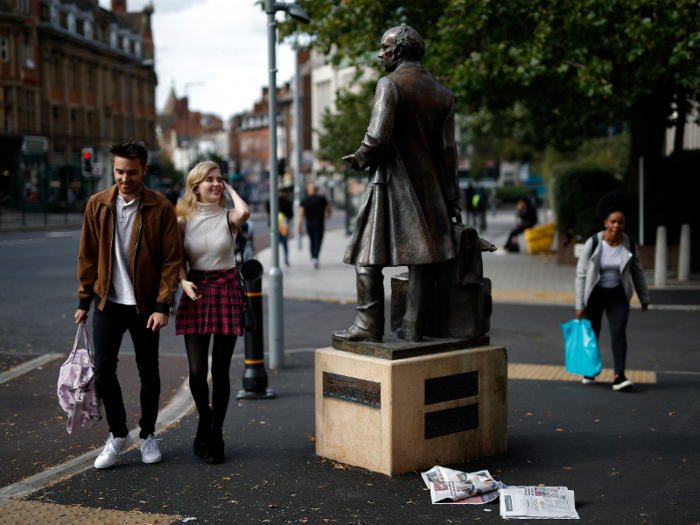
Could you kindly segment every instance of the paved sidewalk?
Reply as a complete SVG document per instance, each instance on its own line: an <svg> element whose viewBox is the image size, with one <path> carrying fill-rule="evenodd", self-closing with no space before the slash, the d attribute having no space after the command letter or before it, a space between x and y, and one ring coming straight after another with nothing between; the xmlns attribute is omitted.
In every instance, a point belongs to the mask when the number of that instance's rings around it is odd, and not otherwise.
<svg viewBox="0 0 700 525"><path fill-rule="evenodd" d="M506 253L502 248L513 225L512 211L500 211L495 218L489 215L488 230L480 234L500 248L495 253L483 253L484 275L492 280L494 300L501 301L566 303L574 303L574 287L575 267L557 265L554 254L529 255L525 253ZM319 300L356 301L356 296L354 267L343 263L342 259L350 237L346 235L344 230L332 230L325 233L320 256L320 269L314 269L311 265L308 236L304 236L302 251L290 247L290 268L283 265L284 297ZM407 271L406 267L385 268L385 297L390 298L390 277ZM263 281L263 291L267 290L267 275L270 265L270 248L258 252L258 257L266 271ZM521 247L526 245L521 235Z"/></svg>

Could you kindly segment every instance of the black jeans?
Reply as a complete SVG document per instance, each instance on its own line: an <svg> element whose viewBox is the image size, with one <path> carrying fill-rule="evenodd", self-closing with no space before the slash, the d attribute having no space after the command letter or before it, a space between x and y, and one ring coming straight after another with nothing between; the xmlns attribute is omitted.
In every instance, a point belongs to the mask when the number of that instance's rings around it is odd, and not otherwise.
<svg viewBox="0 0 700 525"><path fill-rule="evenodd" d="M128 330L134 345L136 361L141 385L140 398L142 414L139 424L141 429L140 436L143 440L154 432L157 418L160 389L159 364L158 359L159 334L145 327L152 312L137 314L135 306L122 305L107 301L103 312L97 309L97 301L94 309L93 326L94 353L96 368L96 386L103 403L110 430L115 437L125 437L128 433L126 415L120 386L117 376L118 357L123 335Z"/></svg>
<svg viewBox="0 0 700 525"><path fill-rule="evenodd" d="M615 372L616 375L624 375L627 349L626 328L629 316L630 306L623 285L612 288L595 287L590 296L586 308L586 316L590 321L597 340L599 340L603 310L606 312L610 329Z"/></svg>
<svg viewBox="0 0 700 525"><path fill-rule="evenodd" d="M312 259L318 259L323 238L324 232L324 226L316 227L309 227L307 224L307 229L310 241L310 245L311 255Z"/></svg>
<svg viewBox="0 0 700 525"><path fill-rule="evenodd" d="M525 224L521 223L509 233L509 236L505 245L505 249L509 248L514 238L521 234L526 230L534 226L534 224L525 223Z"/></svg>

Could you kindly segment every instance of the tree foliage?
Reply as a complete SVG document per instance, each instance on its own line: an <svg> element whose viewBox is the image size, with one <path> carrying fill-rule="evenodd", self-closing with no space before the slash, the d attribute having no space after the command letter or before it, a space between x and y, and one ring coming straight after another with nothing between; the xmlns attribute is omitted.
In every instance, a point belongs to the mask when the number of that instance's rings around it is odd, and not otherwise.
<svg viewBox="0 0 700 525"><path fill-rule="evenodd" d="M391 27L405 23L416 28L426 40L427 52L422 64L455 93L458 112L470 115L474 131L482 136L505 137L539 148L550 145L561 151L574 150L585 138L599 136L606 125L628 123L631 129L631 151L630 174L634 174L639 154L659 157L666 127L673 124L673 104L695 98L700 80L700 4L695 0L415 0L297 0L313 19L311 24L303 27L291 21L283 23L283 36L298 30L310 34L313 45L326 54L333 52L334 60L352 59L378 49L382 34Z"/></svg>
<svg viewBox="0 0 700 525"><path fill-rule="evenodd" d="M370 118L376 81L361 83L358 90L341 90L336 99L336 107L337 111L332 114L327 107L322 118L322 128L319 132L319 158L332 162L337 168L343 165L342 157L355 152L359 147L366 131Z"/></svg>

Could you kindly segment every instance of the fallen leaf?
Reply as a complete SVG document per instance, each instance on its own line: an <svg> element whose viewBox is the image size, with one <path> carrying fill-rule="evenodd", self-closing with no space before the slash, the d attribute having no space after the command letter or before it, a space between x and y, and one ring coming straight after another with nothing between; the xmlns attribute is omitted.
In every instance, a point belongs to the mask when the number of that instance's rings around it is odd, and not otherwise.
<svg viewBox="0 0 700 525"><path fill-rule="evenodd" d="M232 478L228 477L224 477L223 479L225 480L229 480Z"/></svg>
<svg viewBox="0 0 700 525"><path fill-rule="evenodd" d="M614 473L608 474L611 476L618 475L621 473L617 472L612 472Z"/></svg>
<svg viewBox="0 0 700 525"><path fill-rule="evenodd" d="M277 508L277 505L272 504L268 506L270 507L268 508Z"/></svg>
<svg viewBox="0 0 700 525"><path fill-rule="evenodd" d="M310 435L309 436L310 441L315 442L316 440L316 438L314 436Z"/></svg>
<svg viewBox="0 0 700 525"><path fill-rule="evenodd" d="M564 470L575 470L575 468L573 467L563 467Z"/></svg>
<svg viewBox="0 0 700 525"><path fill-rule="evenodd" d="M678 414L675 412L671 412L670 411L669 416L674 416Z"/></svg>
<svg viewBox="0 0 700 525"><path fill-rule="evenodd" d="M559 431L563 431L565 429L558 428L555 430Z"/></svg>
<svg viewBox="0 0 700 525"><path fill-rule="evenodd" d="M163 505L162 509L163 508L167 508L171 506L169 505Z"/></svg>
<svg viewBox="0 0 700 525"><path fill-rule="evenodd" d="M600 421L599 419L597 419L593 421L597 422L601 422Z"/></svg>
<svg viewBox="0 0 700 525"><path fill-rule="evenodd" d="M534 414L530 412L529 412L525 414L527 415L525 416L530 416Z"/></svg>

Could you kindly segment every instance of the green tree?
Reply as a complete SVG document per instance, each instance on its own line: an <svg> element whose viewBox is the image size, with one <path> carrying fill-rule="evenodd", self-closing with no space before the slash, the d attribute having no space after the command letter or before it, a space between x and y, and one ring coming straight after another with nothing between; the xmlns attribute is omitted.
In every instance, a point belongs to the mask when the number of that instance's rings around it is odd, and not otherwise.
<svg viewBox="0 0 700 525"><path fill-rule="evenodd" d="M361 83L358 92L347 90L341 90L336 98L336 113L331 113L327 107L322 118L322 127L319 131L319 158L329 161L339 168L343 166L342 157L355 152L359 147L366 131L370 119L373 102L374 90L376 81Z"/></svg>
<svg viewBox="0 0 700 525"><path fill-rule="evenodd" d="M600 136L607 125L625 123L630 127L629 190L636 191L638 156L645 155L646 171L651 178L658 169L666 127L674 124L674 105L678 102L680 118L697 96L697 87L700 83L700 7L696 0L504 0L413 0L409 3L402 0L297 0L313 19L308 27L291 21L283 23L283 36L298 30L309 34L318 50L333 54L335 61L362 56L369 50L378 50L380 37L388 28L405 23L414 27L423 35L428 50L423 64L454 92L459 113L470 114L474 132L480 136L505 137L539 148L552 145L562 152L576 149L585 138Z"/></svg>

